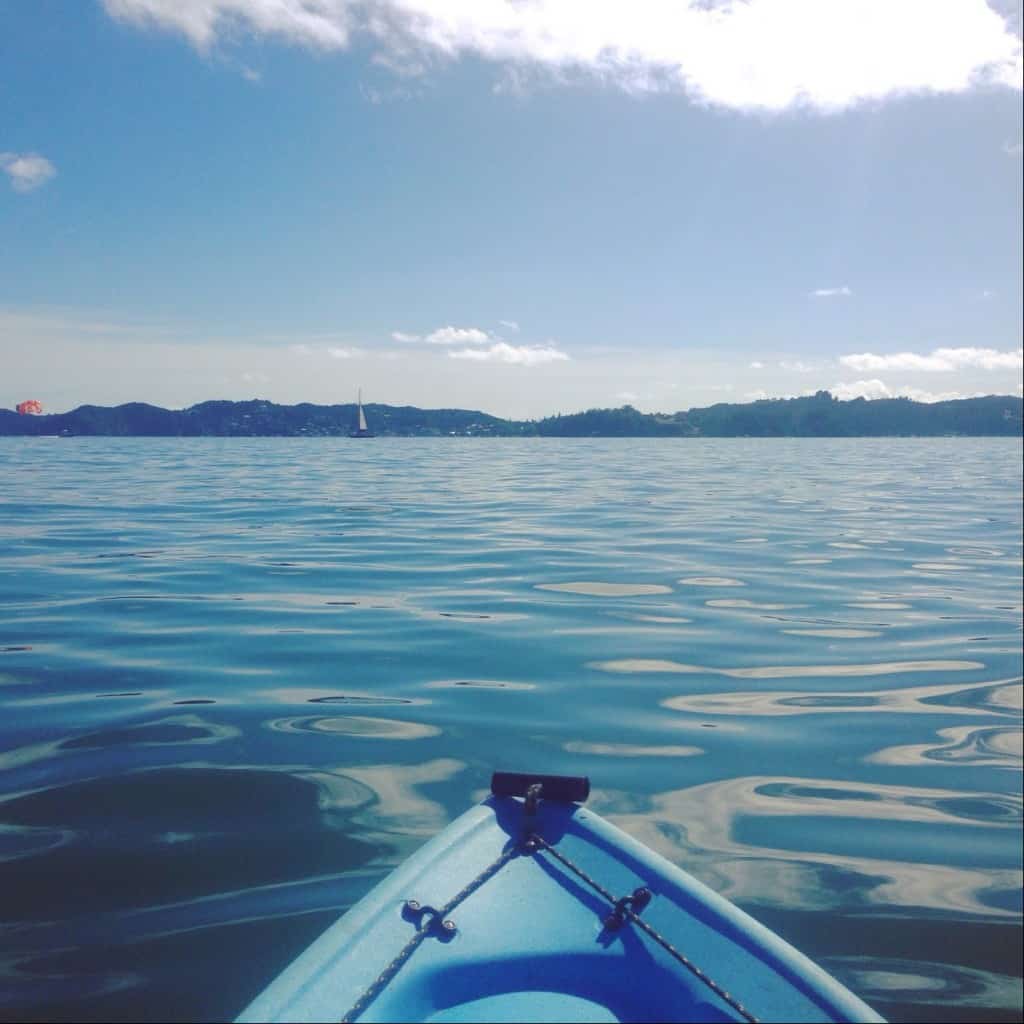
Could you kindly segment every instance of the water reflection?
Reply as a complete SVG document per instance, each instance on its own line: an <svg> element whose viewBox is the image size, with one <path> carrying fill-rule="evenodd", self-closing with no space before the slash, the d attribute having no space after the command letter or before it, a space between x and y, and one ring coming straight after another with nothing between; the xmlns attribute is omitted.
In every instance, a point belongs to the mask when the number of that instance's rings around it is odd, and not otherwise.
<svg viewBox="0 0 1024 1024"><path fill-rule="evenodd" d="M1024 767L1022 760L1022 729L1018 726L984 727L965 725L939 729L936 734L938 739L930 743L912 744L889 747L872 754L866 758L867 763L905 766L936 765L961 766L966 764L1020 770Z"/></svg>
<svg viewBox="0 0 1024 1024"><path fill-rule="evenodd" d="M255 768L226 769L169 767L59 785L9 799L0 807L0 818L8 834L20 827L60 830L65 840L29 858L20 858L5 865L5 914L8 920L42 920L109 909L157 904L293 877L295 871L310 874L352 863L367 862L378 855L379 846L336 830L328 842L323 835L323 814L316 785L289 773ZM270 832L260 830L260 857L239 856L271 806L278 826ZM42 902L37 895L40 878L49 878L49 898ZM118 842L110 843L111 827L116 824ZM188 838L168 843L168 835Z"/></svg>
<svg viewBox="0 0 1024 1024"><path fill-rule="evenodd" d="M965 671L984 668L984 663L972 661L943 660L821 665L796 665L788 666L772 665L732 668L691 665L664 659L631 658L591 663L591 667L607 672L627 673L701 674L763 679L813 677L863 677L907 673Z"/></svg>
<svg viewBox="0 0 1024 1024"><path fill-rule="evenodd" d="M942 699L955 699L958 715L988 715L1001 706L1011 709L1010 701L1020 693L1020 685L1013 681L981 682L973 685L954 684L833 693L817 693L804 691L738 692L707 694L689 694L668 698L662 702L665 708L702 715L787 716L836 712L856 713L879 712L906 714L941 714L943 710ZM983 703L977 707L971 699L972 695L980 697Z"/></svg>
<svg viewBox="0 0 1024 1024"><path fill-rule="evenodd" d="M711 608L728 609L782 610L804 607L806 605L794 604L786 604L770 602L758 602L742 599L710 599L705 602L706 606Z"/></svg>
<svg viewBox="0 0 1024 1024"><path fill-rule="evenodd" d="M637 621L648 622L662 624L675 625L691 623L693 619L680 616L650 615L634 615L633 618Z"/></svg>
<svg viewBox="0 0 1024 1024"><path fill-rule="evenodd" d="M280 687L272 689L258 691L254 696L267 703L294 704L310 703L337 704L358 706L423 704L428 702L423 698L401 697L357 691L340 692L326 688L298 687Z"/></svg>
<svg viewBox="0 0 1024 1024"><path fill-rule="evenodd" d="M390 764L344 769L346 775L373 793L373 801L356 817L359 822L370 827L368 834L403 839L406 850L415 845L415 839L431 836L446 825L450 816L443 804L426 796L421 790L424 786L449 782L465 769L465 763L452 758L440 758L417 765Z"/></svg>
<svg viewBox="0 0 1024 1024"><path fill-rule="evenodd" d="M747 585L743 581L729 577L709 576L701 576L681 579L678 582L682 584L694 586L723 587L741 587Z"/></svg>
<svg viewBox="0 0 1024 1024"><path fill-rule="evenodd" d="M437 689L464 688L488 690L500 690L523 691L538 689L534 683L490 679L470 680L439 680L425 684L426 688Z"/></svg>
<svg viewBox="0 0 1024 1024"><path fill-rule="evenodd" d="M671 587L653 584L597 582L568 582L564 583L537 584L535 589L592 596L615 597L625 597L671 593Z"/></svg>
<svg viewBox="0 0 1024 1024"><path fill-rule="evenodd" d="M1020 1006L1024 1000L1021 978L995 972L951 965L947 962L883 959L869 961L864 958L833 958L829 964L830 969L841 970L849 980L875 1006L883 1006L895 997L905 999L909 997L919 1006L932 1008L933 1012L941 1012L949 1008L962 1008L962 1019L978 1020L982 1011L1014 1005Z"/></svg>
<svg viewBox="0 0 1024 1024"><path fill-rule="evenodd" d="M786 629L781 632L797 636L813 636L825 638L847 639L874 638L882 635L879 631L850 628L821 628L817 629Z"/></svg>
<svg viewBox="0 0 1024 1024"><path fill-rule="evenodd" d="M236 727L210 722L191 714L179 714L136 726L92 732L67 739L59 743L58 747L64 750L108 748L125 745L140 746L178 744L207 744L224 742L240 735L240 730Z"/></svg>
<svg viewBox="0 0 1024 1024"><path fill-rule="evenodd" d="M269 728L276 731L293 733L302 732L323 733L372 739L395 740L416 740L440 735L442 731L438 727L419 722L354 715L347 715L342 717L300 717L276 719L267 723Z"/></svg>
<svg viewBox="0 0 1024 1024"><path fill-rule="evenodd" d="M562 745L566 752L600 756L623 757L647 757L670 758L698 756L706 752L701 748L693 746L673 745L644 745L613 743L598 743L579 741L568 741Z"/></svg>
<svg viewBox="0 0 1024 1024"><path fill-rule="evenodd" d="M601 808L621 827L673 861L688 866L729 898L751 904L811 910L845 906L923 908L1013 919L1020 912L1013 907L1022 881L1018 840L1021 818L1021 798L998 794L970 794L979 806L964 805L966 794L958 791L802 778L750 776L655 794L638 805L632 795L603 791L597 796ZM999 858L985 869L956 862L972 844L944 843L937 827L970 830L988 842L1001 835ZM899 835L917 827L934 844L912 863L864 853L865 830L870 822L874 833L867 836L880 852ZM842 827L824 829L830 848L814 850L753 841L753 833L790 839L810 819L827 826L832 820ZM770 819L771 827L750 827Z"/></svg>

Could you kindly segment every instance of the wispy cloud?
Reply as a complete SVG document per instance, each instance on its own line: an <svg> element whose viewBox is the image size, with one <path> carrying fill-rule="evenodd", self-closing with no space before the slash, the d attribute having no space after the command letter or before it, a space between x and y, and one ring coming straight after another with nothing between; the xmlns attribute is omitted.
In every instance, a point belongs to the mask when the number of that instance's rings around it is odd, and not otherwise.
<svg viewBox="0 0 1024 1024"><path fill-rule="evenodd" d="M1013 142L1008 140L1002 145L1003 152L1010 156L1020 156L1024 150L1024 145L1021 141Z"/></svg>
<svg viewBox="0 0 1024 1024"><path fill-rule="evenodd" d="M495 362L530 367L560 361L567 361L570 357L566 353L551 346L514 346L504 342L498 342L485 349L475 348L449 351L448 355L452 358L482 362Z"/></svg>
<svg viewBox="0 0 1024 1024"><path fill-rule="evenodd" d="M359 87L360 94L370 103L376 106L395 101L407 101L422 95L422 91L418 89L411 89L403 85L398 85L385 88L381 88L363 83Z"/></svg>
<svg viewBox="0 0 1024 1024"><path fill-rule="evenodd" d="M809 293L813 297L821 298L838 297L847 297L852 296L853 292L847 285L837 287L823 288L816 289Z"/></svg>
<svg viewBox="0 0 1024 1024"><path fill-rule="evenodd" d="M448 356L453 359L484 363L500 363L532 367L549 363L568 360L569 356L552 343L517 345L510 344L499 336L476 327L459 327L448 325L436 329L424 335L394 331L391 336L394 340L404 342L421 342L432 345L449 347ZM519 326L516 321L500 320L499 324L511 332L519 332Z"/></svg>
<svg viewBox="0 0 1024 1024"><path fill-rule="evenodd" d="M483 344L491 340L489 335L484 331L477 328L459 328L451 326L447 326L434 330L423 339L428 343L439 345L466 344Z"/></svg>
<svg viewBox="0 0 1024 1024"><path fill-rule="evenodd" d="M417 333L398 331L391 332L391 337L394 341L408 344L422 342L434 345L481 345L494 340L501 340L493 338L487 331L474 327L457 327L449 325L434 330L424 335Z"/></svg>
<svg viewBox="0 0 1024 1024"><path fill-rule="evenodd" d="M749 363L749 369L764 369L764 363L758 360L756 360Z"/></svg>
<svg viewBox="0 0 1024 1024"><path fill-rule="evenodd" d="M938 348L927 354L908 352L880 355L868 352L844 355L839 358L840 365L862 372L895 370L900 371L947 372L970 368L986 370L1017 369L1024 367L1024 350L1019 348L1015 351L1001 351L988 348L963 347L959 348Z"/></svg>
<svg viewBox="0 0 1024 1024"><path fill-rule="evenodd" d="M919 402L930 403L952 400L975 396L962 393L958 391L949 391L936 393L912 386L904 386L890 387L880 379L871 379L837 383L829 389L833 396L842 400L851 400L857 398L864 398L870 400L903 397Z"/></svg>
<svg viewBox="0 0 1024 1024"><path fill-rule="evenodd" d="M348 347L332 346L327 348L327 352L332 358L348 360L347 359L359 358L365 355L365 351L357 347Z"/></svg>
<svg viewBox="0 0 1024 1024"><path fill-rule="evenodd" d="M779 367L787 372L806 373L810 373L820 368L815 365L807 363L801 360L784 360L779 362Z"/></svg>
<svg viewBox="0 0 1024 1024"><path fill-rule="evenodd" d="M1005 18L981 0L828 0L749 0L743 3L669 0L591 4L562 0L534 0L528 3L468 0L190 0L102 0L108 13L117 19L180 33L205 54L220 40L244 33L277 37L315 51L346 50L357 34L378 44L377 62L401 73L418 73L431 64L471 56L508 68L536 68L558 82L583 74L631 92L675 91L697 102L742 110L778 111L799 106L832 113L859 103L922 92L957 93L990 83L1021 89L1021 45Z"/></svg>
<svg viewBox="0 0 1024 1024"><path fill-rule="evenodd" d="M242 28L259 35L274 35L294 43L320 50L344 49L349 43L351 21L348 0L295 0L291 3L280 0L173 0L103 0L104 7L112 17L145 27L156 27L181 33L201 52L208 52L219 38Z"/></svg>
<svg viewBox="0 0 1024 1024"><path fill-rule="evenodd" d="M47 158L35 153L0 152L0 168L8 175L11 185L15 191L25 193L35 190L53 178L57 172L55 166Z"/></svg>

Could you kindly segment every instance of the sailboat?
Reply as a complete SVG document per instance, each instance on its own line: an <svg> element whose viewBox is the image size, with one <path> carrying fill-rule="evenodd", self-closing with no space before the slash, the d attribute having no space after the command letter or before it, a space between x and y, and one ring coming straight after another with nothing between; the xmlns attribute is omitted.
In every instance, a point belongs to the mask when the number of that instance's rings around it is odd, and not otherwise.
<svg viewBox="0 0 1024 1024"><path fill-rule="evenodd" d="M357 424L355 429L351 431L349 436L353 438L371 438L375 436L368 426L361 400L361 387L358 392L357 415Z"/></svg>

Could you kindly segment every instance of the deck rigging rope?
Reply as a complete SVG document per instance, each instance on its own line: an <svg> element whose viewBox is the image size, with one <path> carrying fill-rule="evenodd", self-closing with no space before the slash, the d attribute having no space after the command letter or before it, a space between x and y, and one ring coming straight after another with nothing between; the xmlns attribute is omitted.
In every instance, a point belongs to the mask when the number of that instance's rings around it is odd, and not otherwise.
<svg viewBox="0 0 1024 1024"><path fill-rule="evenodd" d="M426 907L419 927L402 949L341 1019L341 1024L351 1024L386 986L416 949L439 925L444 930L447 926L446 916L459 905L507 863L520 853L519 846L510 847L468 883L440 909L435 911Z"/></svg>
<svg viewBox="0 0 1024 1024"><path fill-rule="evenodd" d="M760 1020L638 915L632 908L628 899L618 899L584 870L531 829L534 823L535 800L532 808L528 800L525 822L527 826L520 841L509 847L438 910L411 903L422 915L420 923L413 935L394 958L341 1019L341 1024L351 1024L383 990L424 940L432 934L454 932L454 927L446 918L451 912L515 857L535 855L539 850L550 854L610 903L614 918L629 920L649 936L724 1002L751 1024L758 1024Z"/></svg>
<svg viewBox="0 0 1024 1024"><path fill-rule="evenodd" d="M612 904L615 913L622 915L640 928L662 947L682 965L746 1020L752 1024L759 1024L758 1019L700 968L679 951L636 913L629 905L618 899L585 871L541 837L534 834L530 839L539 848L549 853Z"/></svg>

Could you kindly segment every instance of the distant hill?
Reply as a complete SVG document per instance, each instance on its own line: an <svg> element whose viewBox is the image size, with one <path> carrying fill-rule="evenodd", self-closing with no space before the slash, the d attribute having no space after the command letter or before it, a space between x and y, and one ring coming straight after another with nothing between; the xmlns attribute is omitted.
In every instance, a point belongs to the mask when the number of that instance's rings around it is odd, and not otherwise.
<svg viewBox="0 0 1024 1024"><path fill-rule="evenodd" d="M245 401L207 401L183 410L168 410L142 403L130 403L111 408L86 405L64 414L26 416L0 409L0 435L147 436L347 436L356 422L355 404L323 406L310 404L280 405L264 400ZM371 404L363 406L372 430L379 435L426 436L480 434L514 435L526 432L525 427L481 412L452 409L432 410Z"/></svg>
<svg viewBox="0 0 1024 1024"><path fill-rule="evenodd" d="M1011 396L991 396L925 404L902 399L840 401L824 390L812 396L788 399L770 399L744 404L723 404L671 414L645 414L628 405L617 409L596 409L532 421L506 420L477 411L453 409L428 410L373 404L364 407L372 429L382 436L719 437L902 436L1022 436L1022 398ZM347 436L355 421L355 405L280 405L264 400L241 401L207 401L183 410L169 410L139 402L112 407L85 405L67 413L33 416L0 409L0 436Z"/></svg>

